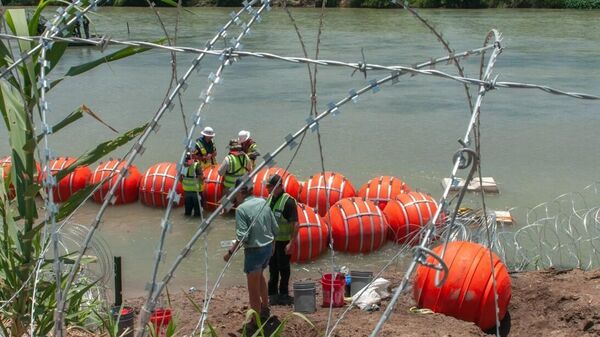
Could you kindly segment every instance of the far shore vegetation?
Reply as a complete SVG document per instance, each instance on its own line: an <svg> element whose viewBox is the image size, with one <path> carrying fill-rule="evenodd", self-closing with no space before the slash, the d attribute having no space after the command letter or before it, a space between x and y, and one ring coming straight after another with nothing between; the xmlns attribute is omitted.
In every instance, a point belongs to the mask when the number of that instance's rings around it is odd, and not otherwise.
<svg viewBox="0 0 600 337"><path fill-rule="evenodd" d="M600 9L600 0L409 0L410 7L419 8L452 8L456 9L465 8L552 8L575 9ZM387 0L289 0L287 5L298 7L321 7L322 1L326 1L326 7L372 8L389 8L400 7ZM229 7L240 6L243 0L182 0L182 5L186 7L201 7L206 6ZM148 5L146 0L108 0L105 5L110 6L138 6L143 7ZM16 6L32 6L37 5L38 0L7 0L3 5ZM160 0L153 1L158 5L170 6ZM274 1L279 5L282 1Z"/></svg>

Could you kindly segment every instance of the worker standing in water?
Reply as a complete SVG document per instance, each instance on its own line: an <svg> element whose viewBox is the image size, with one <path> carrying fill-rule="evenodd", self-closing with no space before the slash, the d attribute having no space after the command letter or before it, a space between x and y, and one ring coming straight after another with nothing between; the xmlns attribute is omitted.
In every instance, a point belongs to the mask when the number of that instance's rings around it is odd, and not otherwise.
<svg viewBox="0 0 600 337"><path fill-rule="evenodd" d="M215 133L212 127L208 126L201 131L202 137L196 138L195 150L194 155L200 162L203 169L217 164L216 156L217 154L216 148L214 145L213 140L215 136Z"/></svg>
<svg viewBox="0 0 600 337"><path fill-rule="evenodd" d="M219 168L218 174L223 178L223 196L227 196L229 192L235 185L236 180L246 174L251 170L251 162L247 155L243 152L241 147L236 138L229 141L229 154L224 159ZM224 210L225 213L230 210L232 206L227 205Z"/></svg>
<svg viewBox="0 0 600 337"><path fill-rule="evenodd" d="M184 192L184 198L185 216L202 217L201 205L203 186L203 171L199 161L194 159L192 154L188 152L186 156L186 160L184 164L185 169L181 179Z"/></svg>
<svg viewBox="0 0 600 337"><path fill-rule="evenodd" d="M241 130L238 134L238 141L242 148L242 151L247 154L252 164L252 168L256 167L255 166L255 162L257 158L260 154L258 151L256 142L251 138L250 132L245 130Z"/></svg>

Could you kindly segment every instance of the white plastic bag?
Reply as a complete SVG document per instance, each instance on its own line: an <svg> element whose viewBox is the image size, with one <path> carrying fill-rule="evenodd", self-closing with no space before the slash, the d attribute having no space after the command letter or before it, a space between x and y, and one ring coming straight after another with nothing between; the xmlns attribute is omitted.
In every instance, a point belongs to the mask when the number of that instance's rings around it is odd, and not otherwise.
<svg viewBox="0 0 600 337"><path fill-rule="evenodd" d="M352 297L353 304L357 306L362 310L366 310L370 308L374 305L378 305L381 300L390 296L390 294L387 290L391 282L382 278L378 278L369 285L363 288L354 295Z"/></svg>

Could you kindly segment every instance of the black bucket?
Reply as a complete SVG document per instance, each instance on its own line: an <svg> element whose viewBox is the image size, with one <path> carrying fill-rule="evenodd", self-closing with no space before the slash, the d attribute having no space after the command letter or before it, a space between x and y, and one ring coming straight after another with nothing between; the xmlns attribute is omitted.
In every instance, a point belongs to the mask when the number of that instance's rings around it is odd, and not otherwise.
<svg viewBox="0 0 600 337"><path fill-rule="evenodd" d="M353 296L357 293L364 287L371 282L373 278L373 273L371 272L357 271L352 271L350 272L351 280L351 296Z"/></svg>
<svg viewBox="0 0 600 337"><path fill-rule="evenodd" d="M126 306L121 307L112 307L112 319L116 322L118 318L118 331L117 335L125 337L134 337L134 327L135 311L132 307Z"/></svg>

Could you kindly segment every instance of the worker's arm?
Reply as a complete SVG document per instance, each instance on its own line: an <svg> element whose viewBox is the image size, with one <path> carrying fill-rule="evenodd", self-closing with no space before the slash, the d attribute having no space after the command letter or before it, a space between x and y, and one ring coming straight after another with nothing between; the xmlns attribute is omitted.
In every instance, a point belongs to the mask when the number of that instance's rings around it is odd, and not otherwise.
<svg viewBox="0 0 600 337"><path fill-rule="evenodd" d="M224 256L224 261L227 262L228 262L231 257L236 250L237 250L239 245L240 245L240 241L236 240L235 241L232 247L228 249L227 253Z"/></svg>
<svg viewBox="0 0 600 337"><path fill-rule="evenodd" d="M225 157L222 163L219 168L218 173L221 177L224 177L228 169L229 165L228 157Z"/></svg>
<svg viewBox="0 0 600 337"><path fill-rule="evenodd" d="M299 228L297 209L297 205L295 200L291 196L286 203L284 207L284 211L283 215L292 227L292 232L290 242L286 245L285 250L286 254L290 255L294 240L298 234Z"/></svg>

